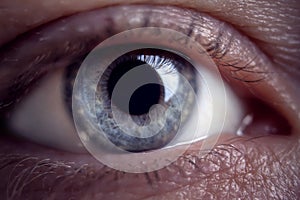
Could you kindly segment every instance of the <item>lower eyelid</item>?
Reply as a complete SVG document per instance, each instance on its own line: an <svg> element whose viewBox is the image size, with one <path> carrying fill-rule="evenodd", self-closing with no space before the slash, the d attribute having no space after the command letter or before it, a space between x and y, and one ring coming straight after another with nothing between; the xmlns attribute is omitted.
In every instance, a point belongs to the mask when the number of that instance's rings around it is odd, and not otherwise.
<svg viewBox="0 0 300 200"><path fill-rule="evenodd" d="M33 189L39 189L40 193L34 193L34 198L43 197L46 195L52 198L62 198L66 196L86 197L93 198L98 197L102 199L117 198L120 194L123 199L127 197L131 199L139 199L148 196L170 198L174 199L175 195L195 195L205 198L205 195L216 195L225 192L230 192L234 197L234 192L239 191L237 195L241 195L250 197L265 198L269 197L269 194L278 195L285 195L285 197L295 198L297 182L288 182L287 179L296 176L299 171L293 163L297 160L299 156L293 157L288 151L298 152L299 148L299 142L292 142L280 151L275 154L268 146L261 145L262 138L258 139L246 140L240 138L231 144L219 144L208 154L204 158L196 148L190 150L173 164L161 170L145 174L129 174L109 169L94 161L90 158L83 156L79 159L85 161L73 163L63 159L59 153L55 157L56 151L50 151L40 154L39 147L31 145L27 148L25 144L22 153L18 152L17 148L10 152L6 152L2 150L1 163L4 163L1 168L0 174L3 180L8 180L7 194L11 197L18 197L26 192L29 199ZM1 149L8 146L17 145L13 142L1 140ZM267 185L276 187L278 192L268 191ZM188 184L190 189L185 193L182 191ZM271 174L273 169L277 171L276 178ZM282 140L272 139L274 145ZM287 194L283 187L291 188ZM7 181L2 181L0 185L3 189L3 184ZM271 179L268 183L265 178ZM285 165L287 161L292 164ZM217 184L220 187L213 187ZM271 138L266 138L269 142Z"/></svg>

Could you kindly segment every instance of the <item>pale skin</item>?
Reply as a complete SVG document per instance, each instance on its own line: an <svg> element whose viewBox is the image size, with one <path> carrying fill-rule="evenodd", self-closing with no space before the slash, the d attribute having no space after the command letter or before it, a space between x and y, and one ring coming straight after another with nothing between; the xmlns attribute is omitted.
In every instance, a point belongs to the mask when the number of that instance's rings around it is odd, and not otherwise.
<svg viewBox="0 0 300 200"><path fill-rule="evenodd" d="M69 15L114 5L133 4L169 5L193 9L199 12L203 12L219 20L230 24L243 35L248 37L267 58L269 67L275 69L277 73L270 82L266 82L258 94L268 102L277 100L283 102L277 108L290 123L293 133L287 137L272 135L249 141L247 137L237 137L223 138L214 149L222 157L216 157L212 154L193 163L184 161L198 155L197 147L201 144L193 144L183 157L179 159L170 168L161 170L156 173L142 174L126 174L109 169L100 165L90 156L73 154L45 148L28 142L17 142L1 138L0 176L6 177L0 184L0 199L6 198L11 195L17 199L25 195L31 200L35 196L52 199L70 197L77 199L199 199L230 199L234 198L251 199L255 198L264 199L299 199L300 177L299 155L300 145L300 109L299 105L300 47L300 1L287 0L273 1L269 0L257 1L250 0L238 1L234 0L226 1L219 0L213 1L180 1L176 0L158 1L137 0L133 1L80 0L72 1L67 0L63 1L56 0L44 1L29 0L25 3L15 0L8 0L0 2L0 45L4 45L15 40L18 36L50 21ZM35 175L45 173L31 182L21 181L21 186L11 180L6 174L12 174L11 169L24 160L27 162L19 170L27 169L34 172L36 166L44 165ZM1 98L6 96L5 88L0 86ZM274 82L281 83L282 88L272 85ZM190 170L193 174L184 174ZM56 177L66 177L61 180ZM28 174L31 179L35 176ZM179 173L174 173L175 168Z"/></svg>

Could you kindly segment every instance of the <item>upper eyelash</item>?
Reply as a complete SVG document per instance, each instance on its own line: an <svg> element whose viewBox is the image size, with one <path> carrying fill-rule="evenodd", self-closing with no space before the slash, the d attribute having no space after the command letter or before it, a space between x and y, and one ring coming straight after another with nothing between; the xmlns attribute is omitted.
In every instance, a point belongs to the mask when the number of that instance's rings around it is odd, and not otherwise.
<svg viewBox="0 0 300 200"><path fill-rule="evenodd" d="M251 71L249 66L245 65L241 67L240 62L226 63L220 63L219 61L223 59L224 56L228 53L231 42L236 38L232 37L226 45L222 40L222 36L226 33L220 29L216 37L210 39L210 43L201 45L205 46L211 56L216 62L219 67L229 66L232 68L236 68L240 71L249 72ZM50 62L50 58L53 60L58 60L61 56L52 52L46 56L41 56L44 58L39 60L38 58L39 62L34 64L36 64L36 68L27 71L27 74L21 74L20 77L23 77L23 80L28 83L27 86L31 86L29 83L30 81L31 83L36 75L40 70L37 66L41 63L46 62ZM82 51L84 49L91 49L91 46L95 41L91 39L73 46L71 46L75 44L69 44L68 49L66 46L61 48L65 48L63 52L71 56L78 52ZM18 92L15 88L23 88L24 86L24 82L20 82L16 81L9 90L15 91L14 98L6 99L2 100L0 106L2 110L11 105L18 100ZM194 14L192 10L186 10L191 16L191 22L188 28L184 30L186 34L191 35L191 37L195 36L195 32L196 26L196 22ZM45 26L44 24L41 28L37 28L29 32L28 36L34 35L37 31L38 34ZM149 16L150 14L146 12L144 19L146 24L150 24ZM251 80L247 80L242 77L232 77L238 79L243 82L251 82ZM5 53L7 47L15 44L12 42L0 50ZM22 43L22 39L27 38L25 33L20 40ZM84 51L81 55L85 55ZM22 91L22 89L20 89L19 92L20 93ZM15 43L18 44L18 39ZM257 79L256 82L262 79ZM151 6L150 10L152 14ZM168 7L164 7L166 10ZM173 7L170 7L173 11ZM253 73L257 73L254 70ZM264 73L263 71L259 73Z"/></svg>
<svg viewBox="0 0 300 200"><path fill-rule="evenodd" d="M241 65L241 61L237 59L232 60L221 63L218 61L221 61L223 57L225 57L229 50L229 48L234 38L232 35L229 40L226 44L222 43L221 39L223 35L223 31L221 30L215 40L210 41L210 43L206 44L202 44L206 49L211 58L217 62L219 68L224 67L230 67L231 75L232 78L242 82L249 83L256 83L264 80L266 77L270 72L253 70L252 68L253 68L250 64L258 59L257 55L249 61L243 65ZM257 77L257 79L248 79L245 77L241 77L235 76L233 75L237 72L243 72L256 74L260 74L263 76L261 77Z"/></svg>
<svg viewBox="0 0 300 200"><path fill-rule="evenodd" d="M233 63L228 62L224 63L221 64L220 67L230 67L231 74L231 78L246 83L257 83L262 81L265 80L270 73L271 72L259 71L251 70L252 67L249 67L249 63L250 63L256 59L256 56L254 59L245 64L241 66L239 66L239 63L241 62L236 62L232 61ZM260 75L262 76L256 76L256 79L249 79L246 77L242 77L234 76L235 73L241 71L252 74Z"/></svg>

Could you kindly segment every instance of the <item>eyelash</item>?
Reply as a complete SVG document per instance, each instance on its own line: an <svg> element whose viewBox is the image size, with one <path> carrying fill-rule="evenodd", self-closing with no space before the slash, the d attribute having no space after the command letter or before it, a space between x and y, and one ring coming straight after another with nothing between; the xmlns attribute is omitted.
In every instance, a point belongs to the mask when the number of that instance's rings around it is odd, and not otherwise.
<svg viewBox="0 0 300 200"><path fill-rule="evenodd" d="M250 65L253 63L260 62L257 56L245 63L237 59L224 62L222 59L229 53L231 43L234 37L232 36L226 46L222 38L222 30L215 39L204 45L210 56L215 60L218 65L218 67L230 71L228 78L229 77L234 79L241 83L249 84L257 83L265 80L269 76L270 72L263 70L259 70ZM208 163L224 162L224 158L229 158L229 155L235 155L235 158L240 160L245 159L247 164L252 162L250 161L247 162L248 157L243 155L241 150L233 145L223 144L219 144L209 151L209 153L203 159L196 156L192 156L185 154L178 158L176 162L167 167L170 171L174 168L178 169L180 175L187 176L181 167L180 162L184 162L193 167L200 176L204 176L204 178L208 176L219 176L220 171L212 171L210 172L204 171L207 167ZM46 74L48 70L44 70L41 74L35 74L33 80L27 80L33 73L34 75L35 69L27 71L28 74L21 74L22 81L11 86L8 90L21 92L26 87L26 91L22 94L16 92L14 97L6 99L6 102L0 102L0 112L10 108L14 103L20 101L26 94L30 92L31 88L34 89L36 82L40 78L42 78L43 74ZM65 188L69 186L73 183L67 181L71 177L81 176L83 180L91 178L88 173L87 167L82 165L82 169L75 168L67 163L56 163L49 161L43 162L33 158L33 168L28 168L28 171L33 171L35 167L38 171L40 162L48 167L49 165L49 174L52 166L58 170L63 170L69 174L62 178L66 184ZM160 181L160 171L156 171L154 172L141 174L140 176L147 180L147 184L151 187ZM97 178L101 179L109 176L107 172L113 172L109 174L114 175L114 180L120 180L124 176L124 172L112 171L105 167L103 167L103 173L96 177ZM81 63L85 57L87 50L80 55L73 59L71 64L66 65L67 68ZM11 166L22 163L23 160L28 159L28 157L20 158L19 155L4 155L3 158L8 158L9 156L13 156L17 157L14 161L10 161ZM241 77L235 74L238 72L244 72L257 75L254 80L246 77ZM79 44L77 49L90 49L90 42ZM233 168L232 173L238 173L240 172L235 172L237 163L229 163L229 168ZM195 30L194 27L190 26L189 33L188 35L192 35ZM53 56L53 60L59 60L62 55L58 54ZM193 179L193 177L186 176L188 179ZM0 52L6 52L2 48ZM40 60L39 62L46 61L44 60ZM245 140L245 143L250 142ZM72 53L74 50L70 50ZM1 59L2 54L0 54ZM16 171L17 174L20 173Z"/></svg>
<svg viewBox="0 0 300 200"><path fill-rule="evenodd" d="M36 29L22 36L18 40L7 45L7 49L1 49L0 59L4 57L6 60L23 59L22 53L26 52L26 47L36 43L38 49L44 50L24 58L28 59L33 58L35 59L24 61L28 69L18 72L17 66L9 66L12 71L12 76L10 78L14 81L7 90L10 91L9 96L4 99L0 108L3 112L10 111L13 105L21 100L38 84L38 80L51 69L47 65L52 65L60 62L64 62L61 67L69 67L80 64L90 50L94 48L95 44L114 33L120 32L123 27L112 26L104 25L102 28L106 31L102 35L95 31L96 28L92 26L86 30L80 29L84 21L86 25L92 22L94 15L101 14L100 18L108 21L113 24L116 24L113 18L109 18L114 12L118 13L125 10L130 9L134 9L136 14L142 13L141 26L154 24L162 27L166 26L180 31L189 35L204 46L207 52L197 52L200 53L208 53L218 66L221 71L225 72L224 79L235 79L240 83L255 83L264 80L266 73L261 69L259 73L257 67L250 64L264 63L262 58L257 56L257 50L247 38L242 36L228 24L221 23L210 17L203 14L196 13L190 10L184 10L174 7L163 7L164 11L158 10L162 7L152 6L144 6L135 6L107 8L97 12L97 10L79 14L55 21L49 24ZM155 17L158 15L165 15L165 13L175 16L178 15L173 21L160 22L156 24ZM236 47L247 52L246 61L242 61L245 57L240 58L236 58L232 52ZM187 45L186 42L187 41L174 40L177 45ZM254 74L254 78L250 79L246 76L240 76L244 73ZM7 65L13 65L13 62L8 62ZM186 24L187 19L192 23ZM228 53L232 60L228 59ZM57 34L66 35L61 37ZM134 27L129 25L129 29ZM132 16L126 16L130 19ZM69 37L68 33L73 35ZM17 55L21 55L20 59ZM128 24L125 24L126 29ZM68 26L71 27L69 31Z"/></svg>

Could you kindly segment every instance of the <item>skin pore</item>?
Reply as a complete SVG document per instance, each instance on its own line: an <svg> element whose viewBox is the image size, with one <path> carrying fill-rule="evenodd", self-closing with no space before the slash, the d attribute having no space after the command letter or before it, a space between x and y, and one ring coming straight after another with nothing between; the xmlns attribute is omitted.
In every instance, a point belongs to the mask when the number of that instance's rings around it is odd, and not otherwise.
<svg viewBox="0 0 300 200"><path fill-rule="evenodd" d="M219 20L230 24L243 35L249 38L266 57L270 66L278 72L273 79L283 85L275 85L276 81L266 84L266 88L271 88L268 92L259 94L270 103L274 99L283 101L277 108L290 121L293 130L290 136L272 135L260 138L238 137L223 138L210 153L204 157L200 157L199 144L193 144L184 155L171 165L159 171L145 174L128 174L110 169L100 164L90 156L72 154L39 146L25 141L17 141L1 137L0 160L0 176L4 178L0 185L0 199L66 199L66 197L76 199L217 199L223 198L262 199L297 199L299 195L300 182L299 151L300 138L299 119L299 103L300 49L299 11L300 7L298 1L273 1L269 0L257 1L250 0L238 1L232 0L200 1L120 1L91 0L61 1L57 0L47 1L30 0L23 4L18 1L1 1L0 24L0 45L6 45L22 34L56 19L73 14L90 10L99 9L113 5L132 4L170 5L192 9L198 12L203 12ZM4 100L7 91L0 86L1 96ZM3 66L0 72L0 78L5 75Z"/></svg>

